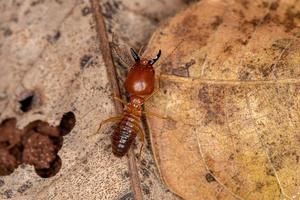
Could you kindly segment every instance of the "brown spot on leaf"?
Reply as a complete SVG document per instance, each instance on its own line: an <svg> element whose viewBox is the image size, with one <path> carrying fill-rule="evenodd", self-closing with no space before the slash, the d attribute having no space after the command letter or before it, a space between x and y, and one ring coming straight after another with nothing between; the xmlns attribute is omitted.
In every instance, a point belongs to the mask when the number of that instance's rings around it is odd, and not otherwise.
<svg viewBox="0 0 300 200"><path fill-rule="evenodd" d="M216 16L215 18L215 22L214 20L211 24L213 30L216 30L220 24L221 25L223 23L223 19L219 16Z"/></svg>
<svg viewBox="0 0 300 200"><path fill-rule="evenodd" d="M222 86L218 86L210 88L208 86L204 86L199 90L198 97L201 103L201 106L206 110L204 122L206 124L213 123L221 125L223 125L225 121L224 103L225 95L225 91L223 87Z"/></svg>
<svg viewBox="0 0 300 200"><path fill-rule="evenodd" d="M103 2L102 8L103 16L108 19L114 19L114 17L117 12L118 11L120 2L108 1L104 3Z"/></svg>
<svg viewBox="0 0 300 200"><path fill-rule="evenodd" d="M198 22L198 16L196 15L191 14L186 16L182 19L182 20L181 24L178 24L174 29L175 34L179 36L180 37L186 37L188 33L192 33L189 31L188 30L193 28ZM183 25L184 23L184 27Z"/></svg>
<svg viewBox="0 0 300 200"><path fill-rule="evenodd" d="M185 65L177 68L172 69L172 74L178 76L184 77L188 77L190 76L189 73L189 67L190 67L196 63L197 62L193 59L190 60L190 61L184 64Z"/></svg>
<svg viewBox="0 0 300 200"><path fill-rule="evenodd" d="M23 185L18 188L17 190L19 193L23 193L32 187L32 182L28 181L26 181Z"/></svg>
<svg viewBox="0 0 300 200"><path fill-rule="evenodd" d="M276 50L280 52L284 50L291 42L291 39L287 38L284 38L276 40L272 43L272 49Z"/></svg>
<svg viewBox="0 0 300 200"><path fill-rule="evenodd" d="M80 60L80 68L82 69L87 68L92 64L91 60L93 56L91 55L84 55Z"/></svg>
<svg viewBox="0 0 300 200"><path fill-rule="evenodd" d="M5 184L5 183L1 178L0 180L0 187L4 186Z"/></svg>
<svg viewBox="0 0 300 200"><path fill-rule="evenodd" d="M189 71L184 67L180 67L172 69L172 74L176 76L185 77L189 77Z"/></svg>
<svg viewBox="0 0 300 200"><path fill-rule="evenodd" d="M62 136L64 136L70 132L74 127L76 122L76 120L75 116L73 112L68 112L64 114L62 118L59 126L61 133Z"/></svg>
<svg viewBox="0 0 300 200"><path fill-rule="evenodd" d="M249 1L247 0L240 0L241 5L246 9L248 9L249 3Z"/></svg>
<svg viewBox="0 0 300 200"><path fill-rule="evenodd" d="M211 173L207 173L205 176L206 180L208 183L216 181L212 174Z"/></svg>
<svg viewBox="0 0 300 200"><path fill-rule="evenodd" d="M261 192L261 191L264 186L264 184L260 182L257 182L256 185L256 191Z"/></svg>
<svg viewBox="0 0 300 200"><path fill-rule="evenodd" d="M275 174L273 169L268 167L266 167L266 175L275 177Z"/></svg>
<svg viewBox="0 0 300 200"><path fill-rule="evenodd" d="M39 4L44 3L45 0L34 0L36 1L32 1L30 5L33 6L35 6Z"/></svg>
<svg viewBox="0 0 300 200"><path fill-rule="evenodd" d="M90 7L87 6L85 7L81 10L82 16L85 16L89 15L92 11Z"/></svg>
<svg viewBox="0 0 300 200"><path fill-rule="evenodd" d="M270 64L272 65L268 65L264 66L258 70L263 74L261 75L265 78L269 76L272 72L274 68L274 65L276 64Z"/></svg>
<svg viewBox="0 0 300 200"><path fill-rule="evenodd" d="M13 191L10 189L6 190L3 192L3 194L4 196L9 199L13 197Z"/></svg>
<svg viewBox="0 0 300 200"><path fill-rule="evenodd" d="M6 28L2 28L3 32L3 35L6 37L11 36L13 34L12 30L8 27Z"/></svg>
<svg viewBox="0 0 300 200"><path fill-rule="evenodd" d="M240 38L236 40L237 42L243 45L247 45L249 40L250 39L247 39L243 38L245 39Z"/></svg>
<svg viewBox="0 0 300 200"><path fill-rule="evenodd" d="M250 73L248 71L240 70L238 73L238 79L244 81L245 80L249 80L250 78Z"/></svg>
<svg viewBox="0 0 300 200"><path fill-rule="evenodd" d="M296 20L299 20L300 18L300 11L296 11L292 8L294 7L290 7L286 10L284 22L283 23L285 26L287 32L288 32L297 27Z"/></svg>
<svg viewBox="0 0 300 200"><path fill-rule="evenodd" d="M279 5L280 4L276 1L275 1L271 3L270 8L270 9L274 11L277 10L277 9Z"/></svg>
<svg viewBox="0 0 300 200"><path fill-rule="evenodd" d="M132 192L128 192L130 193L127 193L119 198L117 199L120 200L134 200L134 196Z"/></svg>
<svg viewBox="0 0 300 200"><path fill-rule="evenodd" d="M61 36L61 32L60 31L56 31L54 35L48 35L47 37L47 41L52 44L56 42Z"/></svg>
<svg viewBox="0 0 300 200"><path fill-rule="evenodd" d="M197 62L193 59L192 58L189 62L185 63L185 67L188 68L195 64Z"/></svg>
<svg viewBox="0 0 300 200"><path fill-rule="evenodd" d="M147 185L143 185L142 189L144 194L146 195L150 195L150 189Z"/></svg>
<svg viewBox="0 0 300 200"><path fill-rule="evenodd" d="M183 18L182 22L185 26L189 27L193 27L197 22L198 20L198 16L196 15L190 14L192 15L187 15L187 16Z"/></svg>
<svg viewBox="0 0 300 200"><path fill-rule="evenodd" d="M183 0L184 3L189 5L190 4L200 1L201 0Z"/></svg>
<svg viewBox="0 0 300 200"><path fill-rule="evenodd" d="M226 45L224 48L223 52L226 53L231 54L232 50L232 46L230 45Z"/></svg>

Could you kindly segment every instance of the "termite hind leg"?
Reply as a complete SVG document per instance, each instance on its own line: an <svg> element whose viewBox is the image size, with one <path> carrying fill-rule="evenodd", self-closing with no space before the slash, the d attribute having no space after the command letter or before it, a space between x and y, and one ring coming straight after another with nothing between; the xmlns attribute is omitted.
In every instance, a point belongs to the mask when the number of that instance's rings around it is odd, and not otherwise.
<svg viewBox="0 0 300 200"><path fill-rule="evenodd" d="M166 115L158 114L160 113L153 112L146 110L146 107L144 111L141 112L147 116L148 115L152 116L151 115L156 117L159 118L168 120L177 121L175 120L171 117ZM151 105L151 107L154 107L154 105Z"/></svg>
<svg viewBox="0 0 300 200"><path fill-rule="evenodd" d="M141 146L139 152L139 158L141 158L141 154L143 149L145 140L145 136L143 131L140 126L136 127L138 128L138 132L137 132L141 142Z"/></svg>
<svg viewBox="0 0 300 200"><path fill-rule="evenodd" d="M172 118L168 116L164 116L160 114L153 112L147 111L143 111L143 112L147 117L147 115L151 115L162 119L169 119L174 120Z"/></svg>
<svg viewBox="0 0 300 200"><path fill-rule="evenodd" d="M112 117L102 121L99 126L97 130L94 134L87 136L90 137L91 137L97 134L100 130L103 125L110 122L116 122L120 121L123 117L124 116L114 116L116 117Z"/></svg>
<svg viewBox="0 0 300 200"><path fill-rule="evenodd" d="M103 125L107 123L112 122L120 121L122 118L122 116L115 116L117 117L112 117L105 120L101 122L98 129L97 128L97 132L100 130Z"/></svg>

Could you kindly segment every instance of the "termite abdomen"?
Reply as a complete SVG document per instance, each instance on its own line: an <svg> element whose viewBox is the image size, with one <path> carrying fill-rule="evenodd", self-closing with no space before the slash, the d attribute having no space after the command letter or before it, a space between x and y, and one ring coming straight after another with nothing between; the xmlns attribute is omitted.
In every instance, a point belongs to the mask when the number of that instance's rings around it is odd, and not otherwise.
<svg viewBox="0 0 300 200"><path fill-rule="evenodd" d="M120 157L124 156L128 151L135 138L137 135L138 128L138 124L137 119L127 115L121 121L118 125L118 126L114 131L111 137L112 145L112 151L115 156Z"/></svg>

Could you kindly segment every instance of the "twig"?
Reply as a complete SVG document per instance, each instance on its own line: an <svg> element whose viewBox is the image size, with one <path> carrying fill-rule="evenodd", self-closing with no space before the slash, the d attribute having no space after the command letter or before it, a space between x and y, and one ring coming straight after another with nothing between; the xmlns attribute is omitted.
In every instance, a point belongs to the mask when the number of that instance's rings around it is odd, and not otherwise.
<svg viewBox="0 0 300 200"><path fill-rule="evenodd" d="M99 45L103 58L107 71L109 80L111 84L112 90L117 97L120 97L120 91L119 86L117 80L116 71L113 62L110 48L105 26L104 20L102 14L100 5L98 0L90 0L96 25L96 29L98 36L99 41ZM142 194L138 171L137 168L134 153L131 147L128 152L128 164L131 177L131 184L133 193L136 200L142 200ZM117 113L121 113L123 109L122 104L115 100L114 102Z"/></svg>

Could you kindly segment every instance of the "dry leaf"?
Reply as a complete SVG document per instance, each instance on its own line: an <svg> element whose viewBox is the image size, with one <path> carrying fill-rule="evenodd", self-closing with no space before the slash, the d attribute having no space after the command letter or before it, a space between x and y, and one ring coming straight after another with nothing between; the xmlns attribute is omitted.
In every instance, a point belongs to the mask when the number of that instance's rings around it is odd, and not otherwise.
<svg viewBox="0 0 300 200"><path fill-rule="evenodd" d="M53 1L35 0L16 0L12 1L0 1L0 121L12 117L17 117L17 128L22 128L31 121L42 120L54 124L58 123L63 113L71 110L75 113L77 120L76 125L70 134L65 137L63 146L59 153L62 163L62 168L56 176L48 179L42 179L36 175L32 166L22 165L9 176L0 177L0 199L104 199L133 199L133 194L130 188L130 180L126 156L121 159L112 156L109 134L109 128L96 136L88 139L88 135L94 133L102 120L115 115L111 93L112 93L99 47L91 5L89 0L57 0ZM127 39L128 47L140 47L140 44L145 44L152 31L156 28L159 21L173 13L185 4L183 0L152 1L112 0L101 1L102 11L107 23L108 34L112 31L117 32L121 39ZM165 189L160 181L148 145L143 152L144 159L138 162L143 194L145 199L178 199L175 195ZM31 103L23 109L21 104L26 104L28 98ZM44 175L44 170L38 172ZM69 128L66 124L65 129Z"/></svg>
<svg viewBox="0 0 300 200"><path fill-rule="evenodd" d="M162 178L171 190L185 199L193 200L223 199L300 199L300 166L299 162L300 150L300 70L299 66L300 60L299 20L300 4L295 1L225 1L214 1L204 0L180 13L154 34L146 53L150 54L161 48L163 55L158 72L160 91L152 100L151 109L164 115L171 116L175 121L149 117L152 146Z"/></svg>
<svg viewBox="0 0 300 200"><path fill-rule="evenodd" d="M0 63L1 68L0 79L0 90L6 93L7 97L0 102L1 121L9 117L16 117L18 121L17 127L21 129L30 122L38 119L49 122L49 124L58 124L63 113L72 110L78 119L73 131L64 138L64 144L59 153L63 166L57 175L49 179L43 179L36 175L33 167L28 165L22 165L9 176L1 177L0 199L78 199L84 197L88 199L115 199L129 191L130 183L128 176L123 176L128 172L126 159L117 159L111 156L110 142L108 134L101 134L89 140L87 136L94 132L101 120L113 114L114 110L110 94L110 89L104 65L98 47L98 41L94 27L94 22L89 1L66 0L62 1L0 1L2 27L6 27L12 33L1 38ZM38 97L37 102L32 104L31 108L23 112L18 108L20 99L24 98L23 92ZM43 170L38 173L44 174ZM16 18L15 22L12 17Z"/></svg>

